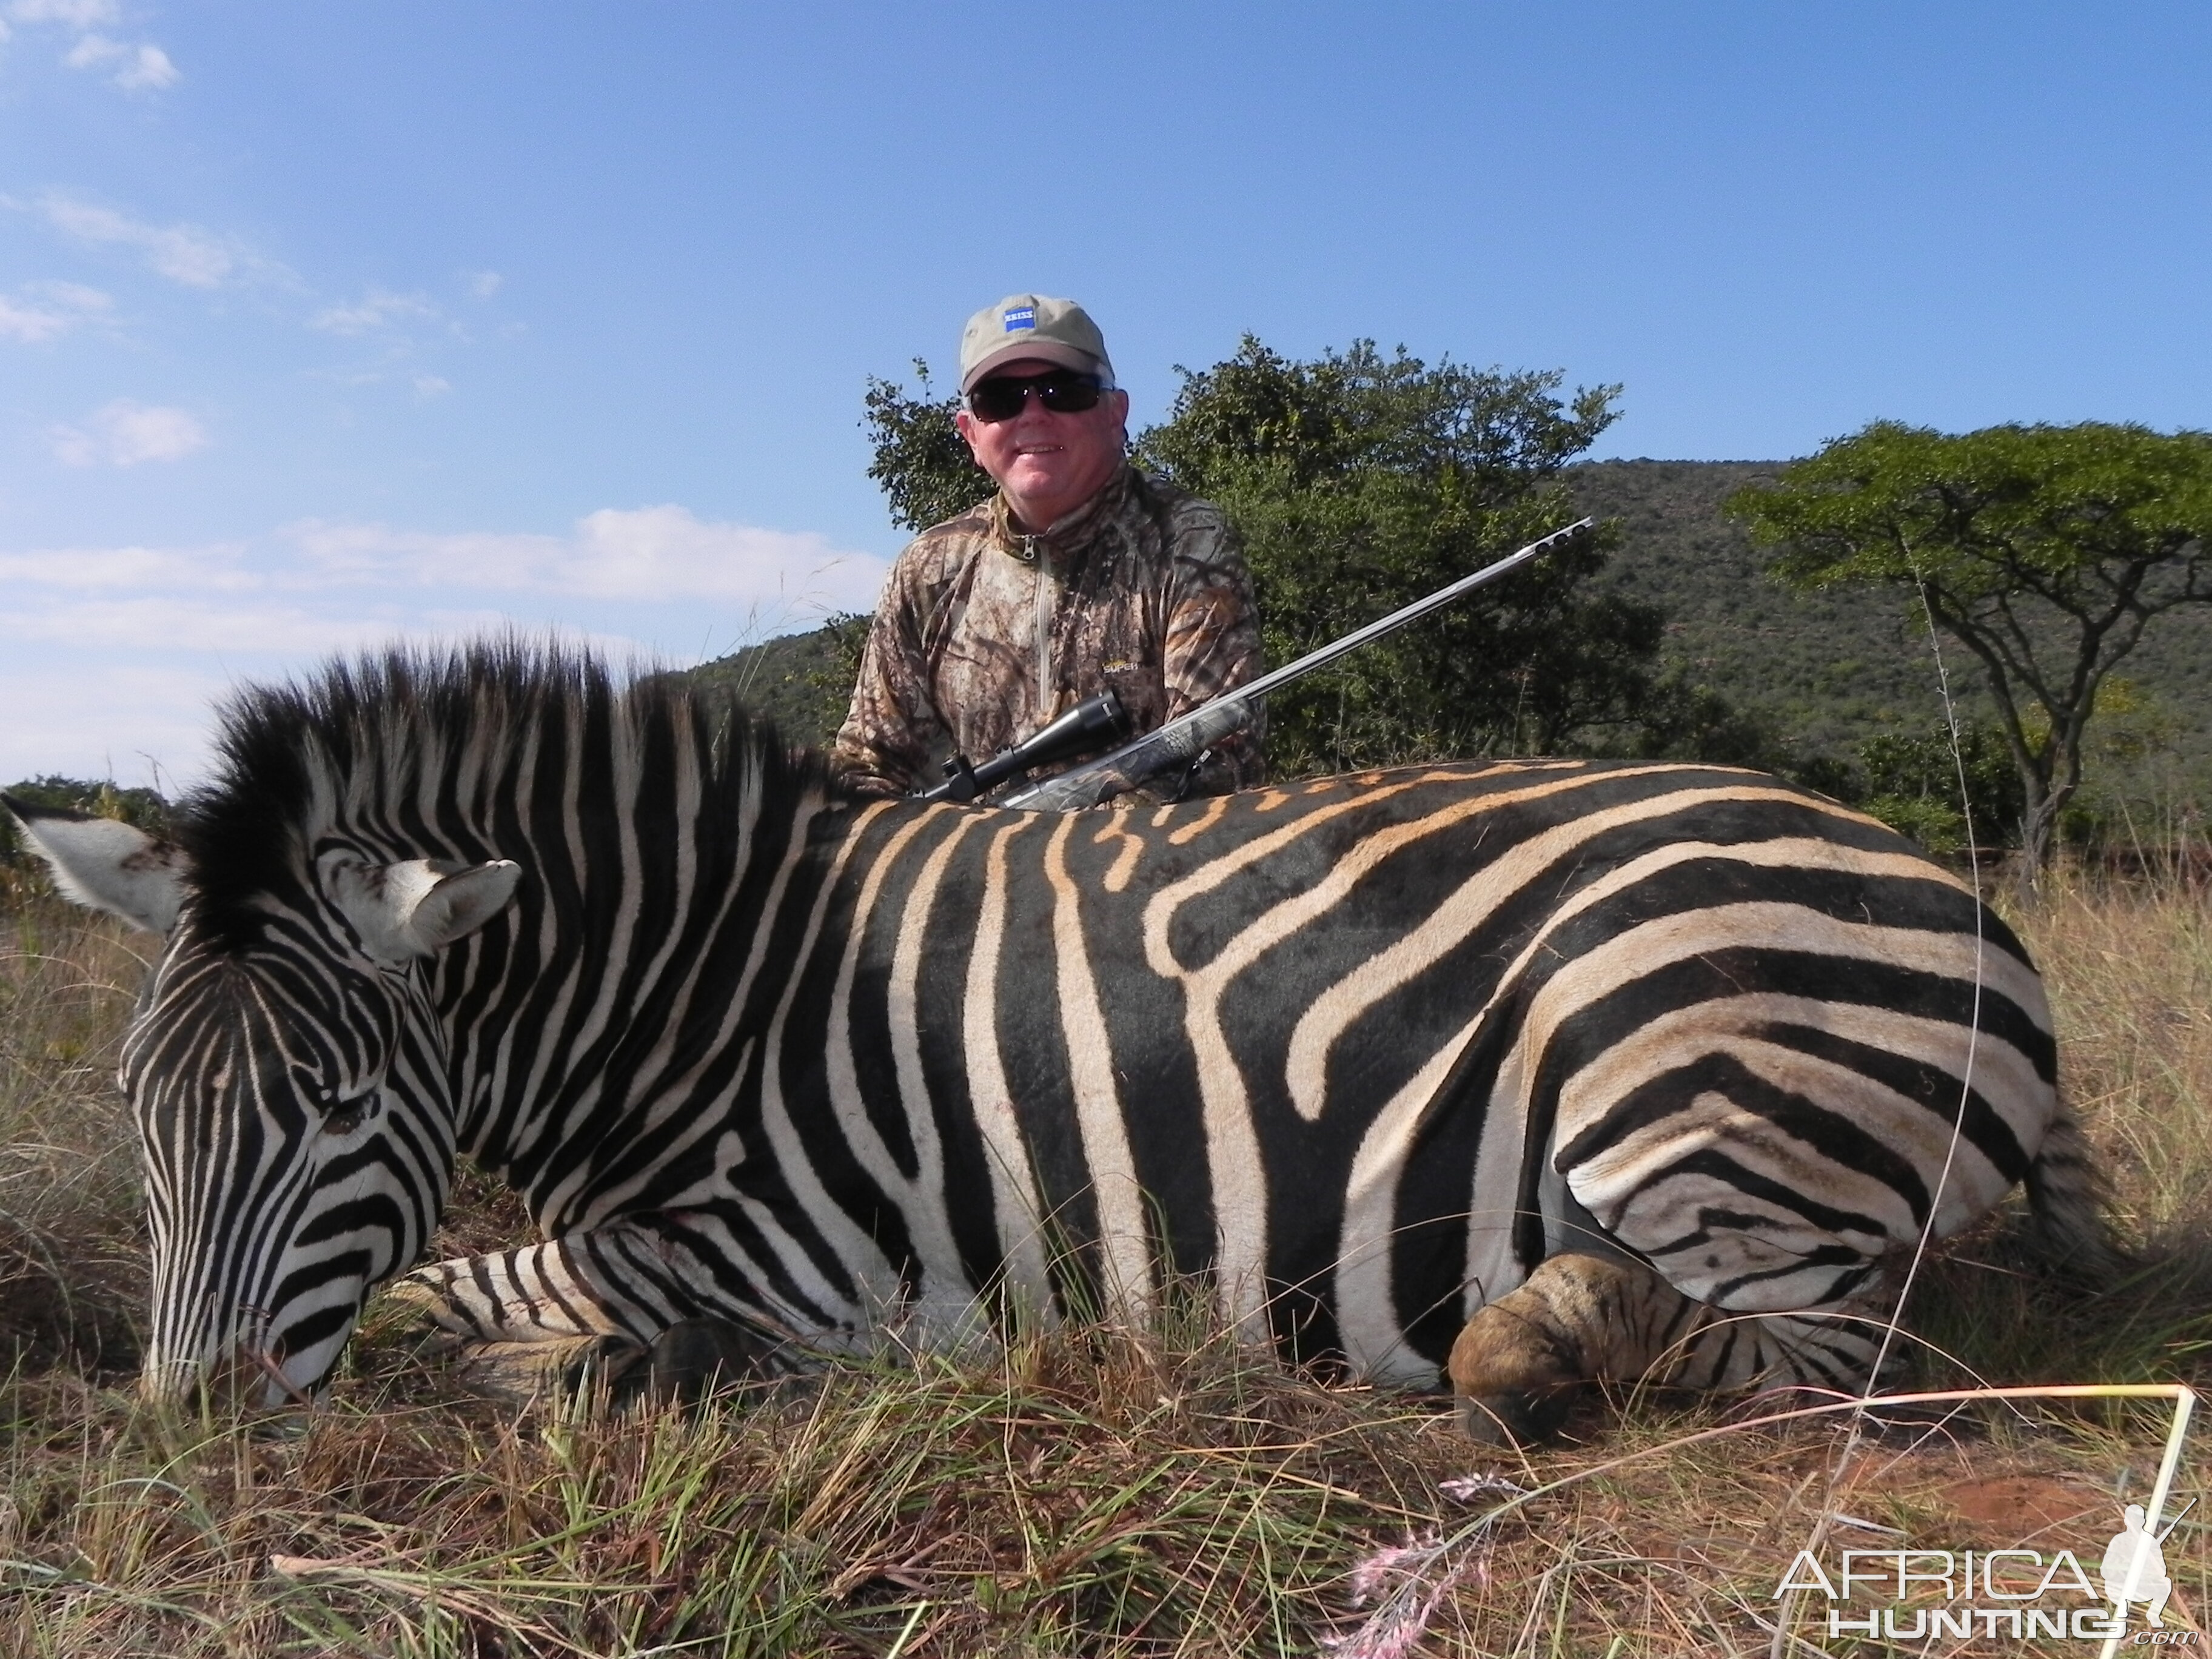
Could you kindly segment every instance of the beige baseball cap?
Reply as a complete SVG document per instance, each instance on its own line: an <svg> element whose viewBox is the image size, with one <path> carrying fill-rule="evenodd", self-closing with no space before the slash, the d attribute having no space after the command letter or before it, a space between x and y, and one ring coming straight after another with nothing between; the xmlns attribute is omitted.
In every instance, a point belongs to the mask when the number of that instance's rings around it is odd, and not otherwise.
<svg viewBox="0 0 2212 1659"><path fill-rule="evenodd" d="M1070 300L1030 294L1009 295L969 317L962 334L960 390L963 394L999 364L1021 359L1036 359L1100 375L1108 386L1114 385L1114 374L1101 331L1080 305Z"/></svg>

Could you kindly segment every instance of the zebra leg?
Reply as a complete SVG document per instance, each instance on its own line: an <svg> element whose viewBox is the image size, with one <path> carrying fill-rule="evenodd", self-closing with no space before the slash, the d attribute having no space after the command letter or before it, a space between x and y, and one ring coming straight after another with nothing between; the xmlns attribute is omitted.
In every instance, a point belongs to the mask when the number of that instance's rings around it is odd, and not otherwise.
<svg viewBox="0 0 2212 1659"><path fill-rule="evenodd" d="M573 1389L603 1382L617 1400L645 1391L658 1398L694 1399L722 1382L777 1370L778 1344L733 1310L711 1306L687 1283L674 1231L641 1217L495 1255L451 1260L418 1269L394 1285L392 1293L425 1316L434 1334L433 1341L473 1389L493 1398L520 1401L556 1387Z"/></svg>
<svg viewBox="0 0 2212 1659"><path fill-rule="evenodd" d="M659 1334L647 1346L643 1375L637 1380L645 1397L659 1403L695 1403L753 1378L774 1374L778 1370L776 1345L752 1329L732 1321L710 1317L696 1317L680 1322Z"/></svg>
<svg viewBox="0 0 2212 1659"><path fill-rule="evenodd" d="M550 1267L558 1267L561 1240L492 1255L448 1260L419 1268L395 1283L387 1293L424 1319L430 1331L427 1349L477 1395L518 1405L550 1391L573 1392L603 1382L611 1388L645 1357L646 1343L616 1324L588 1297L544 1294Z"/></svg>

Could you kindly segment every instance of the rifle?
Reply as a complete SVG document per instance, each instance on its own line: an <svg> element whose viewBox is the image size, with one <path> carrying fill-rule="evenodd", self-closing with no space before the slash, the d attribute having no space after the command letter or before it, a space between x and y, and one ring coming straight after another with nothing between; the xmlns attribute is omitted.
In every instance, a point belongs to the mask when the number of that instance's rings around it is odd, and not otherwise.
<svg viewBox="0 0 2212 1659"><path fill-rule="evenodd" d="M2189 1510L2196 1505L2197 1499L2193 1498L2169 1520L2166 1525L2156 1534L2154 1541L2161 1544L2178 1527Z"/></svg>
<svg viewBox="0 0 2212 1659"><path fill-rule="evenodd" d="M1369 624L1230 691L1092 762L1008 793L994 805L1029 810L1077 811L1164 775L1188 770L1201 763L1211 746L1251 723L1257 702L1270 692L1495 580L1594 526L1595 520L1586 516ZM958 757L945 764L947 781L918 799L971 800L979 790L1093 746L1111 717L1121 715L1120 705L1109 690L1071 710L1030 738L976 768Z"/></svg>

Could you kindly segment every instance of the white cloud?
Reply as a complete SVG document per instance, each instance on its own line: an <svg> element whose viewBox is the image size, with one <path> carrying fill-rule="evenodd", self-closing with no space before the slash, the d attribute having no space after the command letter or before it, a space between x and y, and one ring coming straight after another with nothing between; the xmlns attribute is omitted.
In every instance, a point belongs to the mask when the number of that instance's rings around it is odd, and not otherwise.
<svg viewBox="0 0 2212 1659"><path fill-rule="evenodd" d="M871 605L888 564L874 556L840 551L822 535L702 520L679 506L603 510L586 515L568 536L505 532L441 533L401 531L383 525L305 520L284 526L264 545L233 541L192 547L52 548L0 554L0 583L63 590L137 588L182 593L281 590L297 593L349 588L495 593L657 604L703 600L723 604L855 609Z"/></svg>
<svg viewBox="0 0 2212 1659"><path fill-rule="evenodd" d="M30 343L36 343L69 329L74 319L58 313L27 307L0 295L0 337Z"/></svg>
<svg viewBox="0 0 2212 1659"><path fill-rule="evenodd" d="M231 686L228 676L203 665L149 665L127 659L103 664L96 675L78 672L76 654L18 646L0 662L0 698L11 717L0 724L0 779L27 778L53 773L81 777L112 775L125 785L149 785L171 793L206 764L210 708Z"/></svg>
<svg viewBox="0 0 2212 1659"><path fill-rule="evenodd" d="M161 549L143 547L53 549L0 555L0 582L20 582L40 586L73 589L123 587L210 589L244 589L264 586L265 578L243 567L246 547L240 543L197 549Z"/></svg>
<svg viewBox="0 0 2212 1659"><path fill-rule="evenodd" d="M478 300L487 300L496 295L503 284L504 277L499 273L489 270L466 274L469 293Z"/></svg>
<svg viewBox="0 0 2212 1659"><path fill-rule="evenodd" d="M67 465L82 466L105 464L125 467L149 461L174 461L206 446L211 441L201 422L183 409L143 404L126 398L109 403L88 420L88 428L58 425L51 434L53 453Z"/></svg>
<svg viewBox="0 0 2212 1659"><path fill-rule="evenodd" d="M112 309L113 302L109 295L100 290L74 283L55 280L28 284L28 291L38 294L54 302L87 315L103 313Z"/></svg>
<svg viewBox="0 0 2212 1659"><path fill-rule="evenodd" d="M15 21L27 23L58 23L82 31L117 23L121 16L118 0L15 0L8 13Z"/></svg>
<svg viewBox="0 0 2212 1659"><path fill-rule="evenodd" d="M308 672L327 654L501 634L561 637L587 646L618 666L650 665L817 623L823 612L869 605L886 566L879 558L840 552L825 537L703 520L679 506L594 512L563 534L428 533L362 523L303 522L244 542L179 546L59 547L0 552L0 779L47 770L94 776L151 753L179 782L204 763L214 702L236 676ZM103 437L81 434L98 456Z"/></svg>
<svg viewBox="0 0 2212 1659"><path fill-rule="evenodd" d="M114 77L115 84L126 90L160 89L175 83L182 76L173 62L160 46L150 43L140 43L131 60Z"/></svg>
<svg viewBox="0 0 2212 1659"><path fill-rule="evenodd" d="M535 585L531 574L556 562L565 545L558 538L501 532L431 533L399 531L380 525L345 524L308 520L286 526L279 533L306 557L302 579L322 584L386 586L456 585L472 587L516 588Z"/></svg>
<svg viewBox="0 0 2212 1659"><path fill-rule="evenodd" d="M427 401L449 393L452 389L451 383L441 376L426 374L419 374L413 376L412 384L418 399Z"/></svg>
<svg viewBox="0 0 2212 1659"><path fill-rule="evenodd" d="M372 286L358 303L329 307L310 319L310 326L338 335L353 336L392 326L405 319L434 319L440 314L436 307L420 294L400 294Z"/></svg>
<svg viewBox="0 0 2212 1659"><path fill-rule="evenodd" d="M65 67L80 70L113 68L111 82L128 92L164 89L182 77L175 64L161 47L150 42L127 43L96 31L120 22L120 8L112 0L16 0L7 13L16 22L30 25L54 25L77 32L78 37L61 60ZM6 39L6 25L0 22L0 40Z"/></svg>
<svg viewBox="0 0 2212 1659"><path fill-rule="evenodd" d="M113 308L111 297L99 290L75 283L52 282L26 285L16 301L0 295L0 337L33 344L64 335L83 323L105 317Z"/></svg>
<svg viewBox="0 0 2212 1659"><path fill-rule="evenodd" d="M64 234L86 243L128 246L138 250L155 271L184 285L211 289L265 266L235 241L187 223L158 228L112 210L58 194L49 194L38 205L50 223Z"/></svg>
<svg viewBox="0 0 2212 1659"><path fill-rule="evenodd" d="M398 617L330 617L298 605L226 605L164 594L125 599L82 600L0 611L0 635L86 650L179 651L295 655L355 649L387 641L403 631ZM486 613L482 626L496 626L496 614Z"/></svg>
<svg viewBox="0 0 2212 1659"><path fill-rule="evenodd" d="M795 611L870 607L888 565L872 556L842 551L817 532L789 532L700 520L681 506L665 505L632 510L601 509L579 521L571 537L489 532L448 534L396 531L383 526L302 521L284 532L327 581L370 585L446 585L654 603L693 599Z"/></svg>
<svg viewBox="0 0 2212 1659"><path fill-rule="evenodd" d="M561 577L569 591L605 598L660 599L684 597L758 599L787 597L796 604L815 595L862 596L871 605L888 566L872 556L839 552L820 534L785 532L733 524L700 521L682 507L666 505L628 511L602 508L580 521L575 552L562 567Z"/></svg>
<svg viewBox="0 0 2212 1659"><path fill-rule="evenodd" d="M161 89L173 84L182 76L162 47L150 43L140 43L112 79L115 85L127 91Z"/></svg>
<svg viewBox="0 0 2212 1659"><path fill-rule="evenodd" d="M49 432L50 447L53 454L65 465L75 466L90 466L97 464L100 458L98 447L91 436L78 428L64 425L56 425Z"/></svg>

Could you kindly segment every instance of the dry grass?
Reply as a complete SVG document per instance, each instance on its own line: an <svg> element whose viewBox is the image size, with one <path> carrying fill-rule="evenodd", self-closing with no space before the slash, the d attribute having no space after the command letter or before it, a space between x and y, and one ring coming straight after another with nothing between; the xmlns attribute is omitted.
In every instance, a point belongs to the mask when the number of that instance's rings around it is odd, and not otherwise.
<svg viewBox="0 0 2212 1659"><path fill-rule="evenodd" d="M1826 1513L1832 1551L1895 1544L1890 1527L1923 1547L2073 1547L2094 1568L2119 1498L2148 1489L2164 1413L2130 1407L1982 1413L1910 1444L1872 1446L1837 1480L1838 1435L1806 1425L1682 1443L1728 1418L1717 1406L1617 1400L1576 1419L1577 1443L1526 1459L1477 1453L1430 1401L1316 1384L1238 1351L1194 1319L1148 1340L1100 1330L1034 1340L988 1360L845 1371L697 1413L595 1414L586 1401L506 1413L459 1397L410 1358L402 1332L374 1320L330 1402L307 1419L149 1412L132 1402L114 1368L137 1288L130 1140L107 1074L139 969L119 935L41 901L15 903L0 964L0 1328L26 1355L0 1396L0 1651L33 1656L363 1655L1161 1655L1354 1652L1627 1656L1770 1652L1777 1577ZM2212 931L2201 893L2061 886L2021 923L2052 977L2070 1087L2115 1164L2119 1212L2153 1262L2136 1283L2091 1302L2035 1277L1996 1224L1925 1279L1912 1323L1949 1352L1927 1380L2116 1380L2199 1376L2212 1328L2212 1247L2203 1224L2212 1138ZM1394 1649L1360 1620L1414 1568L1425 1573L1425 1631ZM2212 1536L2194 1512L2166 1546L2179 1612L2203 1606ZM456 1214L453 1247L481 1248L514 1219L480 1185ZM1449 1486L1467 1476L1555 1488L1489 1528L1471 1528L1502 1491ZM1828 1638L1800 1611L1792 1652L1886 1650ZM1913 1651L2018 1651L2004 1640ZM2203 1489L2191 1460L2174 1503Z"/></svg>
<svg viewBox="0 0 2212 1659"><path fill-rule="evenodd" d="M2112 1214L2123 1236L2142 1251L2148 1266L2130 1282L2094 1301L2059 1297L2011 1249L2002 1216L1938 1266L1912 1316L1917 1330L1971 1362L1972 1370L2002 1382L2087 1380L2134 1382L2208 1376L2202 1359L2212 1338L2212 896L2200 882L2172 879L2118 883L2058 872L2039 899L2011 916L2045 972L2058 1024L2063 1089L2091 1130L2110 1176Z"/></svg>
<svg viewBox="0 0 2212 1659"><path fill-rule="evenodd" d="M137 1151L113 1085L118 1042L144 970L143 951L120 927L74 908L17 891L0 864L0 1356L20 1351L29 1364L41 1366L67 1356L81 1366L128 1366L135 1356L129 1321L143 1293Z"/></svg>
<svg viewBox="0 0 2212 1659"><path fill-rule="evenodd" d="M2059 1019L2069 1097L2094 1124L2111 1164L2123 1222L2140 1237L2172 1240L2202 1234L2212 1215L2212 1136L2203 1133L2212 1113L2212 892L2198 883L2164 881L2113 886L2060 873L2028 921L2027 935L2050 982Z"/></svg>

